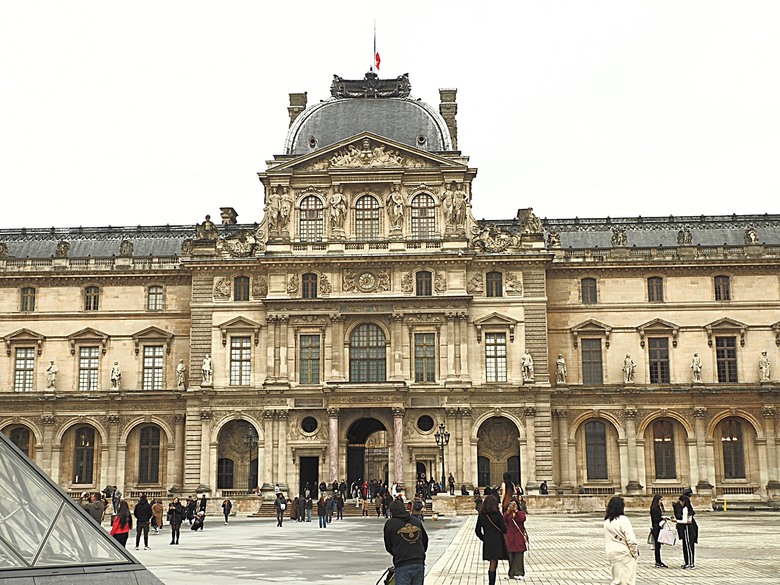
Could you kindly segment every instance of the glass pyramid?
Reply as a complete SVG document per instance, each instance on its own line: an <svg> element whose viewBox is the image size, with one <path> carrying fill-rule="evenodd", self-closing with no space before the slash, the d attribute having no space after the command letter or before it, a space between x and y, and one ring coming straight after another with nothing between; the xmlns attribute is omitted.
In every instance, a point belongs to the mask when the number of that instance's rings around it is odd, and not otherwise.
<svg viewBox="0 0 780 585"><path fill-rule="evenodd" d="M81 568L84 573L144 571L143 582L160 582L153 576L101 527L99 526L48 477L8 440L4 434L0 432L0 579L30 575L61 574L66 570L71 576ZM105 575L104 579L112 580L111 575Z"/></svg>

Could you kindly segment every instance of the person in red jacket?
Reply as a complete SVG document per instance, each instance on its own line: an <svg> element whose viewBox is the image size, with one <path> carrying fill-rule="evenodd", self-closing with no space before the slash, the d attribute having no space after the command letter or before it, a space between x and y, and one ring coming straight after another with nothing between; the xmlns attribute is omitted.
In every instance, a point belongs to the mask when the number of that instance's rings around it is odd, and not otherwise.
<svg viewBox="0 0 780 585"><path fill-rule="evenodd" d="M110 533L122 546L126 546L129 532L132 527L132 515L130 514L129 507L126 501L122 500L118 503L117 513L113 521Z"/></svg>
<svg viewBox="0 0 780 585"><path fill-rule="evenodd" d="M508 575L509 579L524 580L525 573L524 560L524 554L527 550L527 544L528 538L525 526L526 514L524 510L520 509L516 501L512 500L509 504L507 511L504 515L504 519L507 527L506 538L507 548L509 555L509 571Z"/></svg>

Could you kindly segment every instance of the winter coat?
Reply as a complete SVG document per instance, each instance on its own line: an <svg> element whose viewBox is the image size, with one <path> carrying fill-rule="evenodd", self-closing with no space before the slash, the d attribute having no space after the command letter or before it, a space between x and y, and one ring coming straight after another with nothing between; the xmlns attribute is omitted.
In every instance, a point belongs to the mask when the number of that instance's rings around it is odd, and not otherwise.
<svg viewBox="0 0 780 585"><path fill-rule="evenodd" d="M320 498L317 502L317 513L318 517L322 517L326 516L326 509L327 505L326 502L321 499Z"/></svg>
<svg viewBox="0 0 780 585"><path fill-rule="evenodd" d="M117 514L114 518L110 532L111 535L122 534L130 533L129 532L132 527L132 517L128 518L128 522L126 525L122 526L120 522L120 518Z"/></svg>
<svg viewBox="0 0 780 585"><path fill-rule="evenodd" d="M169 525L181 525L182 522L185 515L184 507L179 503L174 503L173 507L169 507L167 514L167 521Z"/></svg>
<svg viewBox="0 0 780 585"><path fill-rule="evenodd" d="M521 510L515 513L514 519L509 511L503 516L507 527L506 538L507 552L525 552L527 549L525 537L526 530L524 525L526 518L526 513Z"/></svg>
<svg viewBox="0 0 780 585"><path fill-rule="evenodd" d="M163 506L159 503L155 503L152 507L153 514L156 520L156 525L159 529L163 527Z"/></svg>
<svg viewBox="0 0 780 585"><path fill-rule="evenodd" d="M475 531L476 535L483 543L483 560L499 560L508 559L505 540L503 535L507 532L507 527L501 514L497 512L494 512L489 514L479 513Z"/></svg>
<svg viewBox="0 0 780 585"><path fill-rule="evenodd" d="M133 514L137 521L139 525L149 524L153 514L152 507L144 497L142 497L137 504L134 509Z"/></svg>

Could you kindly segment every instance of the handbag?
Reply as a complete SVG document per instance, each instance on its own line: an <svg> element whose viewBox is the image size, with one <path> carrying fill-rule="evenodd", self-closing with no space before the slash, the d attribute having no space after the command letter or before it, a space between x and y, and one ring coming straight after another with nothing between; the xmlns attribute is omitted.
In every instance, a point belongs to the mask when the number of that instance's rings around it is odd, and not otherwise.
<svg viewBox="0 0 780 585"><path fill-rule="evenodd" d="M671 526L672 522L667 522L664 526L659 532L658 541L659 543L668 545L673 547L676 543L677 535L675 528Z"/></svg>
<svg viewBox="0 0 780 585"><path fill-rule="evenodd" d="M652 528L651 528L648 534L647 539L647 544L653 546L655 545L655 538L653 537Z"/></svg>

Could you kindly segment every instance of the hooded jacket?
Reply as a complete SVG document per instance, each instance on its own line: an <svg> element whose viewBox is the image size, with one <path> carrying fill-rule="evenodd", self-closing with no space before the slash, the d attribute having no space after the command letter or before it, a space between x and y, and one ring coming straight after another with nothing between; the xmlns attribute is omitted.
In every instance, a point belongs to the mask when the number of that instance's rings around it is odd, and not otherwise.
<svg viewBox="0 0 780 585"><path fill-rule="evenodd" d="M424 564L428 543L428 537L424 527L418 519L412 517L401 500L394 500L390 506L391 517L384 525L384 539L386 551L393 556L393 565L397 567L415 564Z"/></svg>

